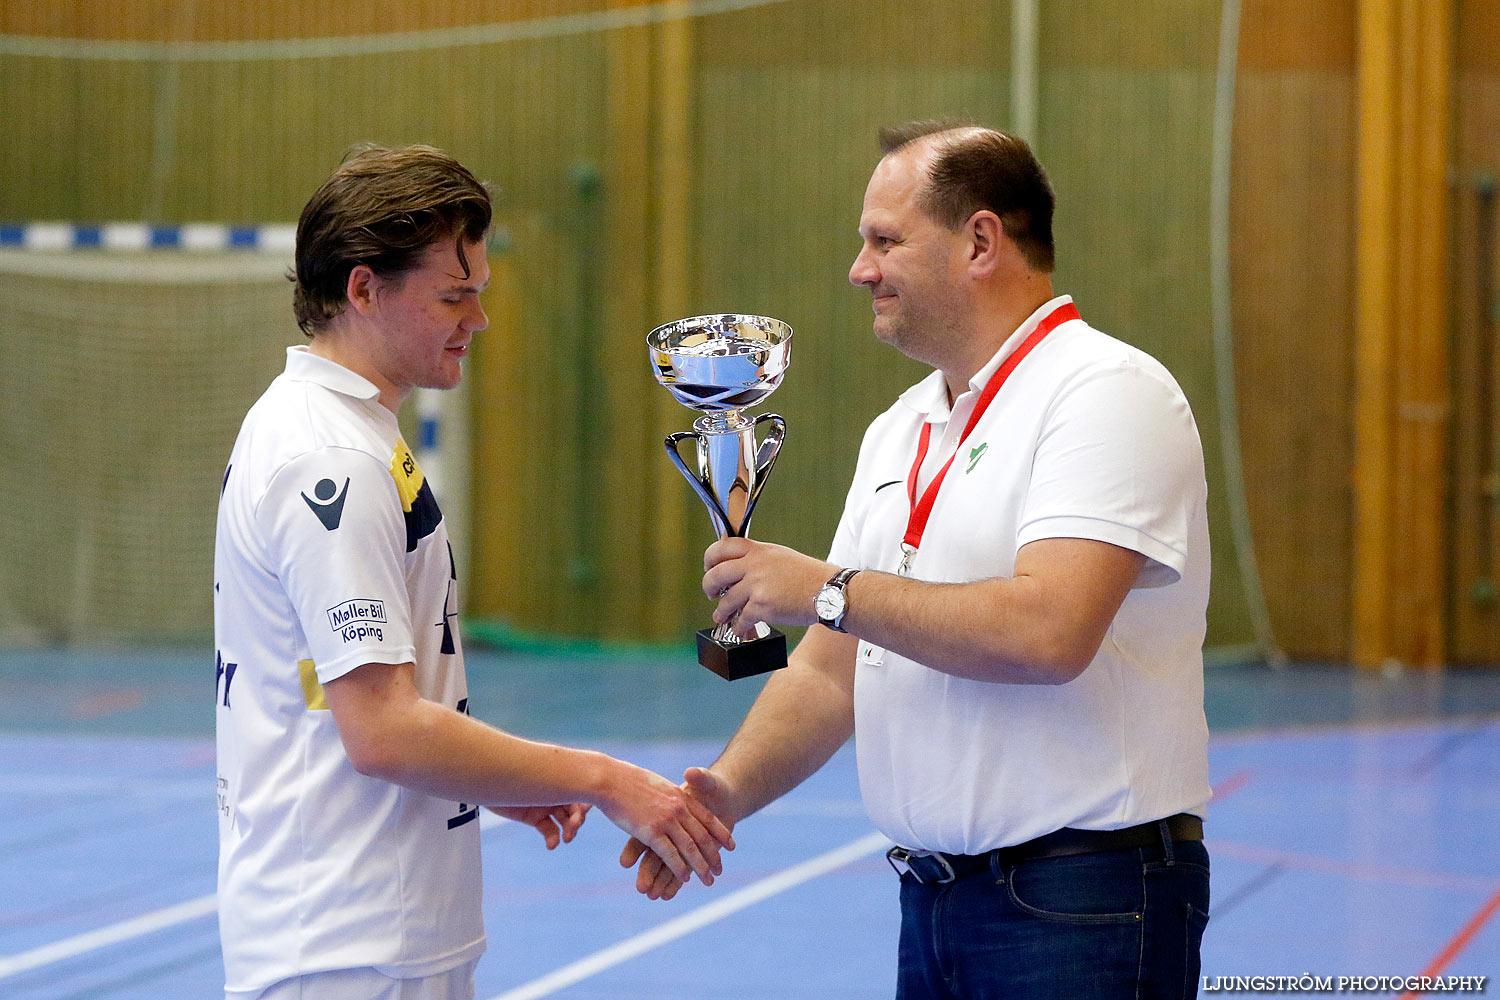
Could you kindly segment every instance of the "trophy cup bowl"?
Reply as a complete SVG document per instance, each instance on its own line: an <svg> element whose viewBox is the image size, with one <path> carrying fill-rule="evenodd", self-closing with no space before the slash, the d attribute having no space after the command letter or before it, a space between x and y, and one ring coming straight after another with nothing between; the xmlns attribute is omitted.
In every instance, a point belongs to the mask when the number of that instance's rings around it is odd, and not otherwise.
<svg viewBox="0 0 1500 1000"><path fill-rule="evenodd" d="M787 323L770 317L739 314L711 314L681 319L655 328L646 339L656 378L680 403L703 414L693 422L693 431L672 433L664 441L669 457L704 503L719 537L747 537L751 515L785 436L785 420L772 412L749 419L741 411L765 399L778 387L789 363L792 329ZM760 622L755 639L740 639L728 624L697 632L699 663L730 681L786 666L785 634ZM696 471L684 460L678 446L689 438L696 443ZM757 445L756 429L763 422L772 426Z"/></svg>

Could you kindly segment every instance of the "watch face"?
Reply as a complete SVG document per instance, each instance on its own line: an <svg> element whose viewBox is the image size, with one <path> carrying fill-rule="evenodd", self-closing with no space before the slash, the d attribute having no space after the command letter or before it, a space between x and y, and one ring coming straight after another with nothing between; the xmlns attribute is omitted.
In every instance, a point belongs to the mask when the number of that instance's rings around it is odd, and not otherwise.
<svg viewBox="0 0 1500 1000"><path fill-rule="evenodd" d="M841 590L830 587L826 587L815 596L815 609L821 620L833 620L842 614L845 605L844 596Z"/></svg>

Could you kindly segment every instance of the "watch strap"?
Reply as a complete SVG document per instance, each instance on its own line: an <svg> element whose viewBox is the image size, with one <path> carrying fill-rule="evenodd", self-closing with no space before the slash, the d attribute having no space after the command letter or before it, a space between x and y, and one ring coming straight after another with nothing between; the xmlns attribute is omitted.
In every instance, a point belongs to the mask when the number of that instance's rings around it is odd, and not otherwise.
<svg viewBox="0 0 1500 1000"><path fill-rule="evenodd" d="M828 580L824 586L823 590L831 588L845 595L847 584L851 578L862 570L858 568L846 568L841 570ZM845 596L844 609L835 619L826 619L819 615L819 622L830 629L840 632L847 632L842 626L843 620L846 616L848 611L847 596Z"/></svg>

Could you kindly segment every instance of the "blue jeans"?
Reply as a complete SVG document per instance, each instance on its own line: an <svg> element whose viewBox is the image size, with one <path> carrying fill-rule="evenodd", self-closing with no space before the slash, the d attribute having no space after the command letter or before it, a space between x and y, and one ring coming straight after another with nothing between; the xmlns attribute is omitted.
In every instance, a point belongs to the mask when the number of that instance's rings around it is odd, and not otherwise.
<svg viewBox="0 0 1500 1000"><path fill-rule="evenodd" d="M1174 1000L1197 997L1200 941L1209 915L1209 858L1201 841L1180 841L1166 845L999 864L944 885L923 885L908 872L901 880L902 927L900 936L897 1000Z"/></svg>

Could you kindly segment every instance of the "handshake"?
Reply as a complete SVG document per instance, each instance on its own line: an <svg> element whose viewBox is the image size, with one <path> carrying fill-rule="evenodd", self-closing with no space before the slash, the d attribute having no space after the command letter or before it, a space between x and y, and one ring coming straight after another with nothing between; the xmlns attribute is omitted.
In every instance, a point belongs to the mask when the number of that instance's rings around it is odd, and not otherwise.
<svg viewBox="0 0 1500 1000"><path fill-rule="evenodd" d="M784 749L767 760L742 748L729 767L722 756L716 770L689 767L681 785L674 785L654 772L590 751L581 782L567 787L585 789L584 802L569 805L493 808L497 813L537 828L550 848L572 840L591 806L596 806L630 838L619 856L622 867L637 865L637 890L652 899L672 899L694 872L706 886L723 871L719 852L733 849L732 826L815 771L852 733L853 638L818 629L812 636L813 681L766 685L777 708L768 710L757 726L797 705L801 728L811 725L811 733L790 741L797 749L787 758L788 733L764 742ZM840 568L781 546L736 537L720 539L705 551L703 592L719 601L713 619L745 639L753 634L757 622L810 626L816 619L811 596Z"/></svg>
<svg viewBox="0 0 1500 1000"><path fill-rule="evenodd" d="M704 885L710 885L723 869L720 850L734 850L729 787L711 771L696 767L687 769L682 786L675 786L652 771L607 757L609 775L593 804L630 837L620 855L621 867L638 866L636 888L651 899L672 899L695 872ZM497 815L535 828L543 837L548 851L572 840L583 823L592 804L574 803L565 805L489 807Z"/></svg>

